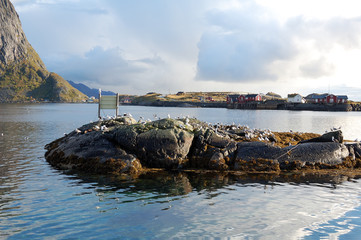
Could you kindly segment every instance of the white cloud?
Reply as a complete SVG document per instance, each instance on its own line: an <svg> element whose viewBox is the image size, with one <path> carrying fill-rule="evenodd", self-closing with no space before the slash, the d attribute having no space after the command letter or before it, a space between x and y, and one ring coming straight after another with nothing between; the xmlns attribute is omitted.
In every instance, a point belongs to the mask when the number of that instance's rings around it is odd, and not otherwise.
<svg viewBox="0 0 361 240"><path fill-rule="evenodd" d="M198 78L203 80L230 81L228 82L237 81L247 82L252 81L277 80L276 75L272 74L268 66L276 61L290 59L295 53L295 49L289 35L287 35L278 22L263 9L254 4L250 4L243 8L235 10L232 9L223 11L214 10L208 13L208 21L212 28L204 33L199 44L198 73Z"/></svg>
<svg viewBox="0 0 361 240"><path fill-rule="evenodd" d="M207 32L203 33L201 40L199 44L198 73L198 80L208 80L220 82L241 83L252 83L261 89L268 82L281 86L287 85L288 89L301 88L305 85L312 91L311 87L319 87L327 85L327 82L334 81L335 76L340 76L340 71L346 74L345 62L351 62L345 57L339 59L334 55L340 46L343 54L357 51L361 42L361 18L352 18L334 17L326 20L314 19L308 19L301 16L295 16L284 22L280 21L266 9L250 1L245 1L248 3L239 8L223 10L214 10L207 15L210 26ZM361 61L361 54L357 57L353 58ZM318 80L309 86L310 80Z"/></svg>
<svg viewBox="0 0 361 240"><path fill-rule="evenodd" d="M263 0L202 0L166 1L162 0L148 1L144 0L124 1L98 0L12 0L21 18L24 30L30 42L38 52L50 70L56 72L73 81L85 81L92 85L109 85L121 92L125 89L130 93L142 93L150 91L173 91L183 90L216 91L269 91L274 91L286 95L288 91L295 92L302 89L311 92L316 88L322 88L330 83L342 83L350 88L361 87L359 83L360 69L353 63L361 61L360 47L361 39L361 15L356 11L358 4L352 0L345 0L347 4L339 4L327 2L327 8L323 7L326 2L276 0L271 2Z"/></svg>

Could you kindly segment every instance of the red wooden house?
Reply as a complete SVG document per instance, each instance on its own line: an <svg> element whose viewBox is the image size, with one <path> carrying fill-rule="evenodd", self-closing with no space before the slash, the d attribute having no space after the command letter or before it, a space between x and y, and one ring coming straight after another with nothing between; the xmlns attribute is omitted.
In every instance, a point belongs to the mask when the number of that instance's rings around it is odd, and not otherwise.
<svg viewBox="0 0 361 240"><path fill-rule="evenodd" d="M315 94L311 94L306 97L307 102L312 103L319 103L334 104L343 103L347 103L348 97L345 95L324 94L317 94L313 93Z"/></svg>
<svg viewBox="0 0 361 240"><path fill-rule="evenodd" d="M348 97L345 95L338 95L337 98L337 103L347 103Z"/></svg>
<svg viewBox="0 0 361 240"><path fill-rule="evenodd" d="M249 94L245 95L240 95L238 99L239 104L240 103L244 103L258 101L262 101L262 96L259 94Z"/></svg>
<svg viewBox="0 0 361 240"><path fill-rule="evenodd" d="M330 94L326 96L326 103L332 104L333 103L337 103L337 96L332 94Z"/></svg>

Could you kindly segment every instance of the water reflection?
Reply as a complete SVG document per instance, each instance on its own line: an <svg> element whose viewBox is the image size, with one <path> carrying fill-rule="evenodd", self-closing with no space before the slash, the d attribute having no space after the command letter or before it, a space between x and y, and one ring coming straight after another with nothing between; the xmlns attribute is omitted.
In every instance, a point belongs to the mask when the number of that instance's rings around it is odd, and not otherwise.
<svg viewBox="0 0 361 240"><path fill-rule="evenodd" d="M285 183L296 186L305 186L309 185L324 188L335 189L344 182L357 182L361 175L349 174L345 175L339 174L311 173L298 173L264 174L260 173L254 174L243 174L232 172L193 171L178 172L174 171L163 171L159 170L142 175L135 179L117 176L92 175L81 173L68 173L70 178L80 180L75 184L96 184L97 192L120 192L126 195L134 195L134 193L156 193L155 199L165 196L179 196L186 195L192 192L196 192L207 195L207 198L212 198L212 192L217 192L223 189L231 189L235 186L240 187L244 187L261 186L266 189L272 189L276 186L281 185ZM137 201L137 199L132 200Z"/></svg>
<svg viewBox="0 0 361 240"><path fill-rule="evenodd" d="M122 236L129 237L134 237L134 230L141 237L152 235L154 239L202 237L227 237L245 239L294 239L312 236L319 231L332 234L326 228L338 225L332 220L341 218L346 214L360 205L357 190L360 186L359 176L350 177L337 175L333 176L316 174L304 175L272 175L268 174L238 175L226 173L216 174L209 172L202 173L186 172L155 172L136 179L124 179L120 177L77 175L68 175L72 180L76 180L76 184L90 186L80 194L92 195L92 189L98 199L96 208L99 213L112 215L114 220L121 228ZM139 233L140 228L148 232L146 236ZM350 228L350 224L346 223L341 230Z"/></svg>
<svg viewBox="0 0 361 240"><path fill-rule="evenodd" d="M227 173L216 174L209 172L154 172L135 179L74 173L70 174L55 170L48 165L44 158L44 145L83 124L96 119L96 105L60 104L20 105L5 106L0 104L0 238L19 239L47 238L74 239L94 238L99 239L121 238L128 239L215 238L255 239L290 239L305 238L316 239L320 236L351 237L360 232L360 194L361 182L358 175L302 175L264 175L260 174L242 175ZM345 114L327 113L246 111L219 109L198 109L126 107L122 106L121 111L132 113L135 118L143 117L152 119L154 113L161 117L166 117L169 112L172 117L190 115L209 122L217 122L243 124L259 128L269 128L275 130L299 130L317 127L317 116L323 119L335 118L329 123L336 124L342 122L353 134L361 136L356 124L360 119L360 113Z"/></svg>

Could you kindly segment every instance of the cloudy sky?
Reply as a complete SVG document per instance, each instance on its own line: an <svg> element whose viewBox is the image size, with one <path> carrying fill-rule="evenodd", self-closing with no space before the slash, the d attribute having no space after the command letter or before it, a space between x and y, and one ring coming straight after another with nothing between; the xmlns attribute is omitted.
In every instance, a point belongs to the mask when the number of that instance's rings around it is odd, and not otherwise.
<svg viewBox="0 0 361 240"><path fill-rule="evenodd" d="M27 38L46 64L48 69L61 75L66 79L86 84L91 87L116 91L123 94L143 94L154 91L166 94L181 91L228 91L262 93L275 92L285 97L288 93L298 92L305 95L312 92L346 94L353 100L361 100L361 2L357 0L228 0L99 0L11 0L19 15Z"/></svg>

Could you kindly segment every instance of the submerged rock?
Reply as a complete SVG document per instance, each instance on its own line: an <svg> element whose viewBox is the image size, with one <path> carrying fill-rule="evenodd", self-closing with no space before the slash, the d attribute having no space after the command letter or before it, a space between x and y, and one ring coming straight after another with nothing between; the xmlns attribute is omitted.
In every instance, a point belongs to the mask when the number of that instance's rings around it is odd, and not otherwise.
<svg viewBox="0 0 361 240"><path fill-rule="evenodd" d="M149 168L182 169L197 169L251 171L275 171L318 167L327 168L346 165L350 167L356 166L361 156L361 150L360 145L344 145L341 131L331 133L312 139L304 139L303 136L314 136L314 134L277 134L269 131L253 130L243 127L217 125L213 126L195 119L172 119L168 118L146 123L139 123L127 115L120 118L92 123L83 126L46 146L47 151L45 156L48 162L58 168L100 173L133 174L139 174ZM269 135L278 138L283 135L295 139L299 139L302 144L294 145L285 147L277 146L268 139ZM248 134L234 134L242 131ZM277 145L285 140L279 139ZM254 138L249 138L250 134L254 135Z"/></svg>

